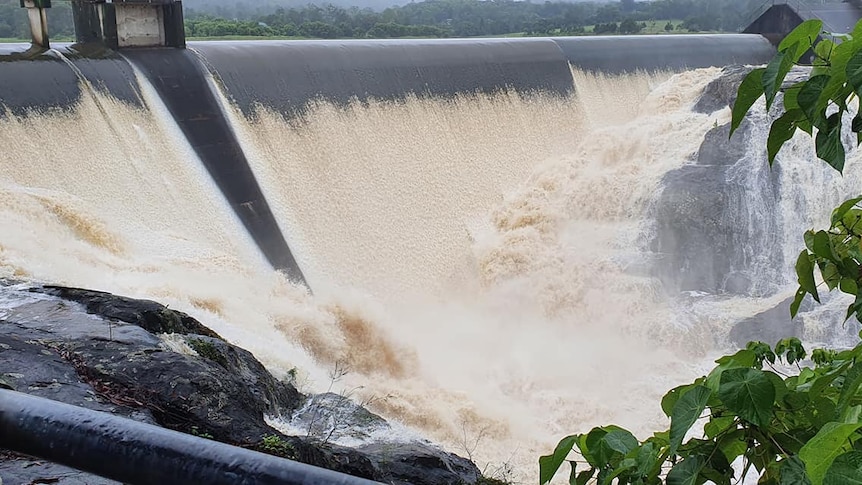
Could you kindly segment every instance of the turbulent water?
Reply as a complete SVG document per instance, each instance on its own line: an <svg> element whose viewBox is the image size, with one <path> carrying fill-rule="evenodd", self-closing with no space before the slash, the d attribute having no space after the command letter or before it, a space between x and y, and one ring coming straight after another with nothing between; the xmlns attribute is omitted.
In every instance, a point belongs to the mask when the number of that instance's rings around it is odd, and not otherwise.
<svg viewBox="0 0 862 485"><path fill-rule="evenodd" d="M691 162L708 130L729 121L729 110L698 115L691 108L718 69L683 73L610 77L574 72L578 95L569 99L509 93L444 100L414 99L339 107L316 103L300 121L261 108L248 119L222 98L259 181L314 292L313 297L268 268L150 88L141 80L148 109L137 109L90 91L72 111L0 117L0 275L79 286L154 299L189 313L231 341L252 351L278 376L296 378L303 390L347 392L390 420L403 424L405 441L418 433L473 459L489 475L534 484L539 455L549 452L560 437L601 424L621 424L643 435L666 424L657 401L668 388L702 374L734 322L774 305L788 295L780 290L768 298L698 298L695 304L669 297L649 271L645 253L653 226L648 218L665 173ZM787 253L799 252L798 230L821 223L848 183L803 160L811 153L803 138L785 152L781 201ZM766 163L754 145L736 180ZM746 189L753 209L739 218L758 225L756 191ZM829 190L798 189L813 178ZM290 429L290 416L272 420ZM349 372L332 383L334 368ZM751 143L763 143L764 132Z"/></svg>

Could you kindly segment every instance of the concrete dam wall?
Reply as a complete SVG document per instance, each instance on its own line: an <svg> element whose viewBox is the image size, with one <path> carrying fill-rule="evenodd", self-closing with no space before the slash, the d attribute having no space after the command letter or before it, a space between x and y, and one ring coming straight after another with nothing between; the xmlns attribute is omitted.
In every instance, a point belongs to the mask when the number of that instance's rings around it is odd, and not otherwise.
<svg viewBox="0 0 862 485"><path fill-rule="evenodd" d="M527 96L538 93L562 97L576 96L578 89L570 68L612 75L637 71L674 71L713 66L765 63L775 52L771 44L759 35L699 35L501 39L304 41L191 42L188 49L139 48L116 51L77 45L65 45L38 52L21 45L0 45L0 117L41 115L68 110L91 92L106 95L130 106L146 107L139 75L149 82L238 218L272 266L287 273L293 281L305 283L302 269L288 246L291 228L278 221L257 181L218 90L246 116L252 116L257 106L276 111L288 118L301 117L308 103L324 100L340 106L355 101L402 99L409 96L440 98L508 90Z"/></svg>

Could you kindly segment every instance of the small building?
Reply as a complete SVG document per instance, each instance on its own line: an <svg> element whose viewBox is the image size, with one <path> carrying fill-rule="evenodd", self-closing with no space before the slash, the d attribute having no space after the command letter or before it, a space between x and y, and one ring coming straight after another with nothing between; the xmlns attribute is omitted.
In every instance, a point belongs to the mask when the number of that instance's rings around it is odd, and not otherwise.
<svg viewBox="0 0 862 485"><path fill-rule="evenodd" d="M761 34L776 46L780 43L783 38L802 22L813 19L819 19L823 21L823 28L826 32L839 33L849 33L862 17L862 1L856 0L846 0L842 3L808 4L798 1L790 3L774 3L745 29L743 33Z"/></svg>

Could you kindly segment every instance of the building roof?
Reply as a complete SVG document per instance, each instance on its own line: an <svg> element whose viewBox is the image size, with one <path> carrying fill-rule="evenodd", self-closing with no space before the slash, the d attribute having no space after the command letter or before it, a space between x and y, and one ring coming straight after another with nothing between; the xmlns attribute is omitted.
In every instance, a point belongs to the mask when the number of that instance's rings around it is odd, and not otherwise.
<svg viewBox="0 0 862 485"><path fill-rule="evenodd" d="M835 33L848 33L852 31L855 25L862 17L862 7L854 3L836 3L816 5L808 5L800 2L800 5L790 5L803 20L818 19L823 20L823 29L828 32Z"/></svg>

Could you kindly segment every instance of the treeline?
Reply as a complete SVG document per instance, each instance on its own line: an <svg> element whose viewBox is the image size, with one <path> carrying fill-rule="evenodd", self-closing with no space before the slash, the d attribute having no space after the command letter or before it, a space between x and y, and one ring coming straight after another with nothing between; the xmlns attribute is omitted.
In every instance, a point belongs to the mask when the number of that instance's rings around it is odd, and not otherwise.
<svg viewBox="0 0 862 485"><path fill-rule="evenodd" d="M430 0L389 7L377 12L371 8L308 5L291 8L276 7L281 0L256 0L250 4L244 1L186 0L186 30L189 37L256 36L291 36L311 38L461 37L494 36L510 34L535 35L625 34L639 33L651 22L660 22L658 30L707 31L738 31L750 22L764 5L762 0L660 0L646 1L622 0L607 2L548 2L536 3L508 0ZM0 37L29 38L25 10L19 7L19 0L0 0ZM55 39L71 38L74 34L70 5L67 0L54 0L49 16L50 33ZM224 18L210 13L211 9L226 11L228 5L251 16L241 18ZM204 6L208 9L198 10L191 6ZM247 11L240 9L245 5L250 6Z"/></svg>
<svg viewBox="0 0 862 485"><path fill-rule="evenodd" d="M527 35L568 35L590 33L637 33L644 29L647 21L681 20L664 30L709 31L738 31L754 18L763 0L658 0L647 2L628 0L606 3L582 2L575 3L559 2L534 3L509 0L427 0L377 11L355 7L345 8L332 5L311 5L300 8L278 8L274 12L247 20L218 18L192 11L187 16L187 35L205 37L233 35L252 36L291 36L323 38L438 37L492 36L516 33Z"/></svg>
<svg viewBox="0 0 862 485"><path fill-rule="evenodd" d="M29 39L30 33L26 10L20 7L20 0L0 0L0 38ZM56 39L72 39L74 35L74 27L70 2L61 0L54 0L48 15L50 36Z"/></svg>

